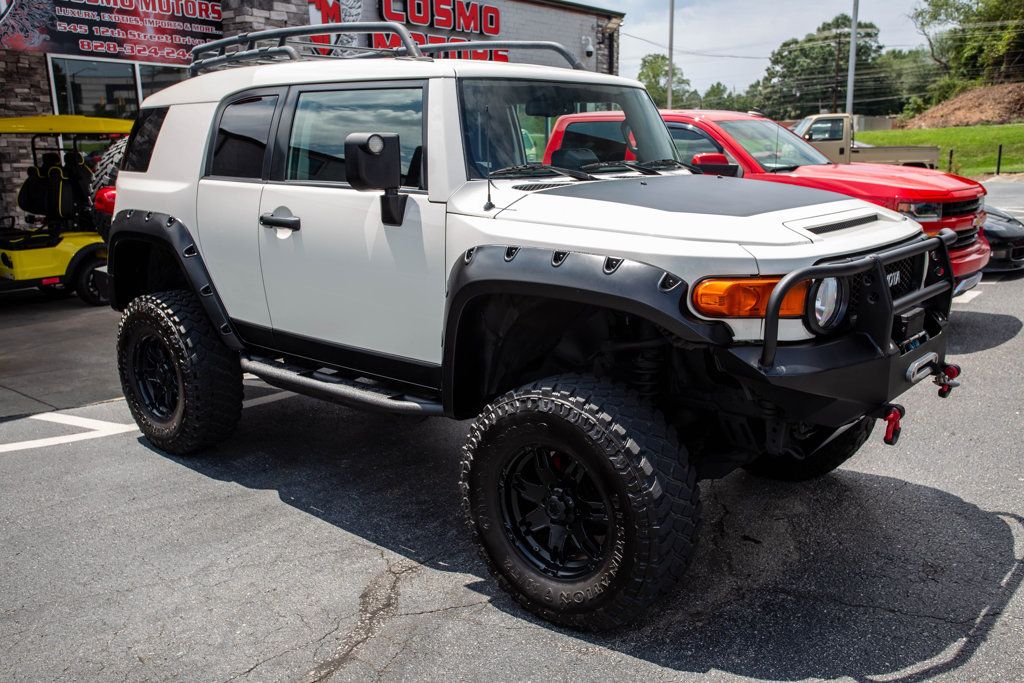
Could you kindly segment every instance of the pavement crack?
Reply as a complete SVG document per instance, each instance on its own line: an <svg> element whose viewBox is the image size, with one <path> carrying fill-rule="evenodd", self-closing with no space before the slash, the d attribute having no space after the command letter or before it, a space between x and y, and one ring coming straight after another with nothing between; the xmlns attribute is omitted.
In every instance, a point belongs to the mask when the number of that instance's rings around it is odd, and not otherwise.
<svg viewBox="0 0 1024 683"><path fill-rule="evenodd" d="M396 615L401 586L403 579L419 570L422 565L406 562L391 563L381 550L381 556L386 566L385 571L374 577L361 594L359 618L355 626L347 635L331 657L318 665L307 674L308 683L317 683L326 680L349 664L353 659L358 649L378 634L383 626Z"/></svg>
<svg viewBox="0 0 1024 683"><path fill-rule="evenodd" d="M485 599L469 603L413 612L404 612L395 616L403 617L436 614L456 610L466 609L480 605L488 604L491 599Z"/></svg>

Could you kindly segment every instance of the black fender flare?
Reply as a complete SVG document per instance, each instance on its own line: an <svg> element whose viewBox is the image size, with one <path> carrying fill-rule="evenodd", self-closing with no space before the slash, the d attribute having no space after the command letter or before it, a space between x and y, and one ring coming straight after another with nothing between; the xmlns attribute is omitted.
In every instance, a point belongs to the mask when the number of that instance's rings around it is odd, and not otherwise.
<svg viewBox="0 0 1024 683"><path fill-rule="evenodd" d="M636 315L660 326L683 341L694 345L717 346L729 344L732 340L731 332L724 324L704 321L687 312L684 303L690 286L683 279L658 267L638 261L611 256L542 248L499 245L477 246L465 252L452 269L448 279L444 340L443 381L444 406L449 413L455 410L457 345L463 315L470 303L479 297L496 294L520 294L594 305Z"/></svg>
<svg viewBox="0 0 1024 683"><path fill-rule="evenodd" d="M108 253L108 272L112 280L111 305L118 310L123 309L129 301L122 301L117 288L117 260L118 246L126 241L139 240L167 247L175 256L191 288L199 299L211 322L221 334L221 338L228 347L236 351L244 351L244 346L235 331L223 303L216 291L197 244L187 226L176 218L164 213L143 210L129 209L118 212L111 224Z"/></svg>
<svg viewBox="0 0 1024 683"><path fill-rule="evenodd" d="M105 251L109 254L108 244L104 243L94 243L86 246L76 252L69 262L64 275L63 279L65 283L70 283L74 277L79 266L91 257Z"/></svg>

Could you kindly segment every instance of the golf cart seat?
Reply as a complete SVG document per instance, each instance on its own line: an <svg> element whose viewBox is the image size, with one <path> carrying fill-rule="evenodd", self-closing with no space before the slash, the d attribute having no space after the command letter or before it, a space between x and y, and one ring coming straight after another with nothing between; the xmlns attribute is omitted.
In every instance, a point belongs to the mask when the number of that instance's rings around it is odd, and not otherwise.
<svg viewBox="0 0 1024 683"><path fill-rule="evenodd" d="M43 216L47 214L49 183L49 171L53 168L60 168L60 156L55 153L47 153L42 156L42 162L37 166L33 166L28 169L27 176L18 194L18 206L27 213Z"/></svg>

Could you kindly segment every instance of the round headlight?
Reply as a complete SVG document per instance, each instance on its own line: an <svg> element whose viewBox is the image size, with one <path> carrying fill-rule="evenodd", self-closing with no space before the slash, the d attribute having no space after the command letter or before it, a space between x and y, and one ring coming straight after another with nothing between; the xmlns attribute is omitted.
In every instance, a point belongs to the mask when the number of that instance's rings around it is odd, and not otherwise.
<svg viewBox="0 0 1024 683"><path fill-rule="evenodd" d="M385 145L384 139L378 135L371 135L367 141L367 148L370 153L374 155L379 155L384 151Z"/></svg>
<svg viewBox="0 0 1024 683"><path fill-rule="evenodd" d="M829 331L837 327L842 320L845 313L846 302L843 284L838 278L830 277L813 283L810 300L812 308L809 318L815 331L824 332Z"/></svg>

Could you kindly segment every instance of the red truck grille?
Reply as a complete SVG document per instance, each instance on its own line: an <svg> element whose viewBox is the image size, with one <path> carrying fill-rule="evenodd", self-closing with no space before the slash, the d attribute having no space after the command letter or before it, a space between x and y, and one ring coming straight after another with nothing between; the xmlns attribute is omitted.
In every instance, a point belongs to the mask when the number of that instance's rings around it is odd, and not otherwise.
<svg viewBox="0 0 1024 683"><path fill-rule="evenodd" d="M978 238L979 228L971 226L973 227L957 232L957 239L950 247L950 249L960 249L974 244Z"/></svg>
<svg viewBox="0 0 1024 683"><path fill-rule="evenodd" d="M964 201L944 203L942 206L942 217L946 218L970 215L977 213L981 206L981 198L979 197L973 199Z"/></svg>

